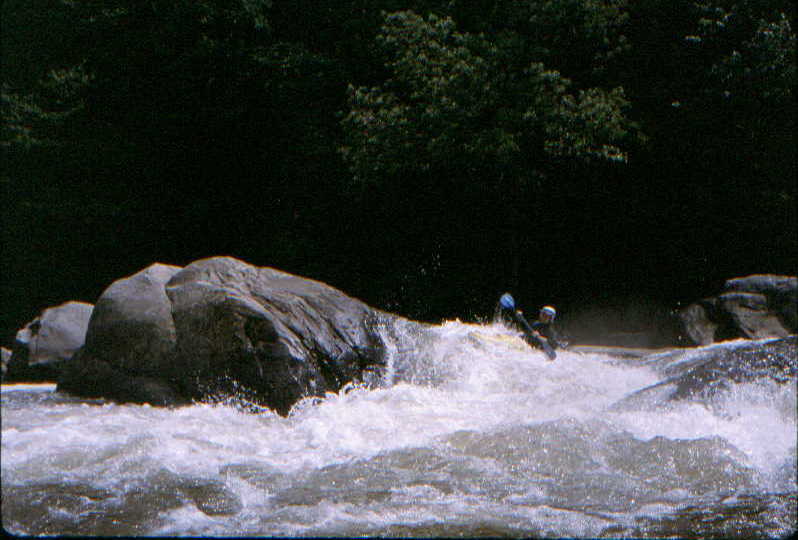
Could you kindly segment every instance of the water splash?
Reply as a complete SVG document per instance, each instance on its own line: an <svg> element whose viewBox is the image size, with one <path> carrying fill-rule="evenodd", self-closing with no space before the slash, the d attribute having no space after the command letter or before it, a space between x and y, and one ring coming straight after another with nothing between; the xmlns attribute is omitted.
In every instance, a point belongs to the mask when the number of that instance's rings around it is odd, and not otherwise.
<svg viewBox="0 0 798 540"><path fill-rule="evenodd" d="M656 402L643 406L612 407L626 396L662 381L664 361L620 362L613 356L562 351L554 363L526 345L516 333L498 323L479 325L450 321L420 334L388 327L382 335L388 351L388 368L381 385L351 384L338 393L300 401L285 418L263 409L255 414L229 400L170 409L79 400L43 388L2 389L2 477L4 526L11 532L29 534L445 536L455 535L570 536L689 534L703 515L687 509L703 508L706 516L728 515L705 534L726 532L732 523L755 535L788 533L796 491L796 381L759 380L730 385L702 401ZM682 369L707 351L682 351Z"/></svg>

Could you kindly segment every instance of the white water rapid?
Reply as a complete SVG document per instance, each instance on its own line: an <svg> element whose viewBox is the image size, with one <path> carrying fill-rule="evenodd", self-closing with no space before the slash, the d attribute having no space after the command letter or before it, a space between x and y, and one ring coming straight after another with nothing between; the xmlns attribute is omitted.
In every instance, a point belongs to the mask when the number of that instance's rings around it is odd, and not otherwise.
<svg viewBox="0 0 798 540"><path fill-rule="evenodd" d="M651 362L602 355L562 351L553 363L518 339L501 338L511 332L499 324L483 325L447 322L420 339L409 336L390 344L391 362L384 388L351 387L339 394L299 402L288 417L245 411L236 400L171 409L77 399L54 392L54 385L4 385L2 395L2 517L5 530L14 534L252 536L473 536L618 537L710 535L777 538L795 531L796 471L796 381L736 383L706 401L661 402L640 406L611 407L624 397L664 379Z"/></svg>

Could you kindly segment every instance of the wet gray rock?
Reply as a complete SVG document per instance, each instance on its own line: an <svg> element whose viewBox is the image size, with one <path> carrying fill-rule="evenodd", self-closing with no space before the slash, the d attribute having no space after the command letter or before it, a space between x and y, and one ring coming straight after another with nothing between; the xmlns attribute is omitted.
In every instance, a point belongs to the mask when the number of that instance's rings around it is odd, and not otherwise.
<svg viewBox="0 0 798 540"><path fill-rule="evenodd" d="M86 334L93 308L91 304L73 301L45 309L34 319L17 332L3 380L5 382L56 382L60 372L84 343Z"/></svg>
<svg viewBox="0 0 798 540"><path fill-rule="evenodd" d="M701 345L707 345L714 341L719 324L712 319L709 313L714 313L715 304L713 299L706 299L692 304L681 310L679 314L685 336L692 344Z"/></svg>
<svg viewBox="0 0 798 540"><path fill-rule="evenodd" d="M729 279L724 285L723 291L719 295L703 299L684 308L679 314L684 335L695 345L705 345L715 342L738 338L759 339L770 337L785 337L798 332L798 278L790 276L766 275L753 275L748 277Z"/></svg>
<svg viewBox="0 0 798 540"><path fill-rule="evenodd" d="M728 293L745 293L762 295L768 307L780 320L785 328L792 333L798 332L798 277L792 276L768 275L753 275L747 277L730 279L725 283L724 290Z"/></svg>
<svg viewBox="0 0 798 540"><path fill-rule="evenodd" d="M4 380L7 369L8 363L12 355L12 351L4 347L0 348L0 374Z"/></svg>
<svg viewBox="0 0 798 540"><path fill-rule="evenodd" d="M156 405L175 405L236 394L285 415L299 399L335 392L351 381L379 383L386 356L384 338L398 326L422 326L377 310L325 284L270 268L256 267L231 257L215 257L194 262L184 268L155 265L111 285L98 300L84 346L59 380L59 389L79 396L107 398L125 402L146 402Z"/></svg>
<svg viewBox="0 0 798 540"><path fill-rule="evenodd" d="M655 355L645 359L640 363L650 366L663 376L663 380L637 392L619 402L615 407L627 407L637 405L658 406L666 402L687 400L705 403L717 393L729 389L731 385L743 383L774 383L779 385L794 381L798 378L798 336L791 336L787 338L747 342L743 341L717 344L697 349L683 349Z"/></svg>

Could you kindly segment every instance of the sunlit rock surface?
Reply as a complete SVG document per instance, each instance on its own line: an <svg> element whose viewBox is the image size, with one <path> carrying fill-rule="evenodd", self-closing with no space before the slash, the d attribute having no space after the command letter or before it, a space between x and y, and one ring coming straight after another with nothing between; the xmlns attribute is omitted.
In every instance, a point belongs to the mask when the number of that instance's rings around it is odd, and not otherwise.
<svg viewBox="0 0 798 540"><path fill-rule="evenodd" d="M20 381L33 382L56 381L62 366L69 361L78 349L83 345L93 307L90 303L72 301L45 309L34 319L17 332L12 352L3 377L3 382L13 382Z"/></svg>

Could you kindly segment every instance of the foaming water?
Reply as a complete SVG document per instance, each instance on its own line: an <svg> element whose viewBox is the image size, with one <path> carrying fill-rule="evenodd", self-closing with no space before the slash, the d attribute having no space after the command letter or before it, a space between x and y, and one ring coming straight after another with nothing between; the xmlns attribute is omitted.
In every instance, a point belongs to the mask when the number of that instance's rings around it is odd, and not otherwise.
<svg viewBox="0 0 798 540"><path fill-rule="evenodd" d="M623 363L610 356L562 351L553 363L500 324L474 325L453 321L434 328L422 336L404 335L389 342L390 359L383 386L374 390L352 384L340 393L301 401L286 418L267 411L247 413L233 401L167 409L75 399L44 387L2 388L2 454L3 524L7 531L21 534L248 535L289 536L640 536L685 535L702 526L704 516L727 515L708 530L715 535L781 536L794 530L796 482L796 384L770 381L736 384L702 402L685 401L638 408L612 408L622 398L663 379L653 362ZM706 352L698 350L682 354L681 363Z"/></svg>

